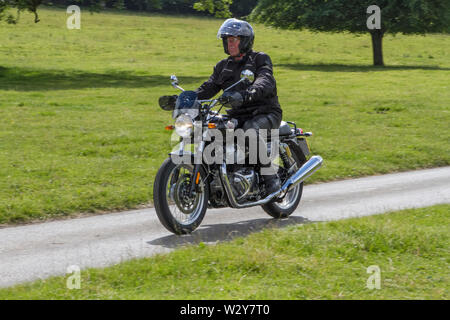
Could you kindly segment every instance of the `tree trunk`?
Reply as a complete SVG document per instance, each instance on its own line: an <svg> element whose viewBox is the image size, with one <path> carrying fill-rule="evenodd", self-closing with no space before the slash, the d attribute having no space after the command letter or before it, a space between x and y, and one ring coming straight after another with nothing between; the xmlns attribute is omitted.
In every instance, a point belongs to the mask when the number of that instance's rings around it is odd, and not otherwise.
<svg viewBox="0 0 450 320"><path fill-rule="evenodd" d="M372 44L373 54L373 62L375 66L384 66L383 57L382 44L383 34L384 32L380 30L373 30L371 33Z"/></svg>

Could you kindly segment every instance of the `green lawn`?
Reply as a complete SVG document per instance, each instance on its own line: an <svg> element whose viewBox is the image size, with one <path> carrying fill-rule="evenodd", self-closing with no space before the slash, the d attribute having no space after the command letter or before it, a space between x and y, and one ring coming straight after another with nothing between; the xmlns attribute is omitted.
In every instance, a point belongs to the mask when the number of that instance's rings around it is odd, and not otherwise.
<svg viewBox="0 0 450 320"><path fill-rule="evenodd" d="M449 300L450 278L449 268L450 264L450 228L448 216L450 205L441 205L428 208L402 211L388 214L324 223L312 223L279 229L267 229L244 238L237 238L229 242L209 246L202 244L179 249L168 254L126 262L109 268L82 270L80 290L69 290L66 286L69 275L0 290L0 299L225 299L444 299ZM368 278L374 274L366 272L369 266L378 266L380 273L380 288L367 289Z"/></svg>
<svg viewBox="0 0 450 320"><path fill-rule="evenodd" d="M159 109L156 101L160 95L178 93L169 84L169 75L176 73L183 87L193 89L206 80L216 62L224 57L221 42L215 37L222 20L209 18L122 14L107 12L91 15L83 10L81 18L81 30L67 30L65 10L41 9L41 22L34 25L32 15L23 14L18 25L0 25L0 224L5 224L58 217L78 213L130 208L151 203L154 176L170 149L170 133L164 131L165 126L173 123L170 114ZM295 121L306 130L316 134L309 140L313 153L323 156L326 165L309 181L316 182L413 169L448 165L450 161L449 139L450 71L450 39L449 35L405 36L387 36L384 42L386 68L370 67L372 61L369 35L336 34L286 31L255 25L256 37L255 49L270 54L273 61L285 120Z"/></svg>

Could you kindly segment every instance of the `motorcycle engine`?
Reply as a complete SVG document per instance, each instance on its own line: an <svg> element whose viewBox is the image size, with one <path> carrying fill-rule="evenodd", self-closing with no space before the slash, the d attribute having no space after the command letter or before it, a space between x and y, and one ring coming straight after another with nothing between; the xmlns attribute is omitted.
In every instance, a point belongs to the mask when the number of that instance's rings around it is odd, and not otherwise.
<svg viewBox="0 0 450 320"><path fill-rule="evenodd" d="M231 178L230 180L232 189L237 201L248 198L259 193L258 180L258 176L255 172L253 168L239 168L231 174Z"/></svg>

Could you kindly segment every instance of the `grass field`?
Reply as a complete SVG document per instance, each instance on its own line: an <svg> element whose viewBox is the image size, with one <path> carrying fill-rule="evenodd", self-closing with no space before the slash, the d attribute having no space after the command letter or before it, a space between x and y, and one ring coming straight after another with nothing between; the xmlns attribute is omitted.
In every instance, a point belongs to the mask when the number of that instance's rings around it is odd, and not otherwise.
<svg viewBox="0 0 450 320"><path fill-rule="evenodd" d="M19 25L0 24L0 224L5 224L58 217L79 213L130 208L151 203L154 176L170 149L170 135L163 127L173 123L170 114L159 109L156 101L160 95L177 93L169 84L169 75L177 74L183 87L193 89L206 80L216 62L224 57L220 41L216 39L216 32L222 21L210 18L139 15L108 12L92 15L82 10L81 30L67 30L65 10L40 9L41 23L34 24L31 15L23 14ZM295 121L306 130L316 134L310 140L312 151L324 157L325 165L310 181L317 182L398 171L446 165L450 163L449 135L450 77L450 39L449 35L405 36L387 36L384 42L386 68L370 67L372 61L369 35L337 34L285 31L255 25L256 37L255 49L269 53L272 58L285 120Z"/></svg>
<svg viewBox="0 0 450 320"><path fill-rule="evenodd" d="M230 242L209 246L202 244L179 249L166 255L126 262L109 268L81 270L81 289L69 290L66 286L69 275L0 290L0 299L195 299L402 299L449 299L450 279L450 249L448 215L450 205L441 205L428 208L404 211L381 215L324 223L312 223L279 229L267 229L244 238L236 238ZM380 289L367 289L368 278L374 274L366 272L369 266L377 266L380 271Z"/></svg>

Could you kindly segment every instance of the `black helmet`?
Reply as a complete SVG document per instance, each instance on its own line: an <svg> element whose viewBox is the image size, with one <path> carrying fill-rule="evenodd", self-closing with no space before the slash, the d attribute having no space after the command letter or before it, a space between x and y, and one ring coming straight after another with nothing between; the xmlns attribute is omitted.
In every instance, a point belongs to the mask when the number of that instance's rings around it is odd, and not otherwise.
<svg viewBox="0 0 450 320"><path fill-rule="evenodd" d="M228 48L227 37L230 36L240 37L240 44L239 48L241 53L247 53L252 49L254 41L254 33L253 29L249 23L245 21L240 20L233 18L226 20L222 25L219 30L217 36L218 38L223 40L223 44L225 53L229 54Z"/></svg>

